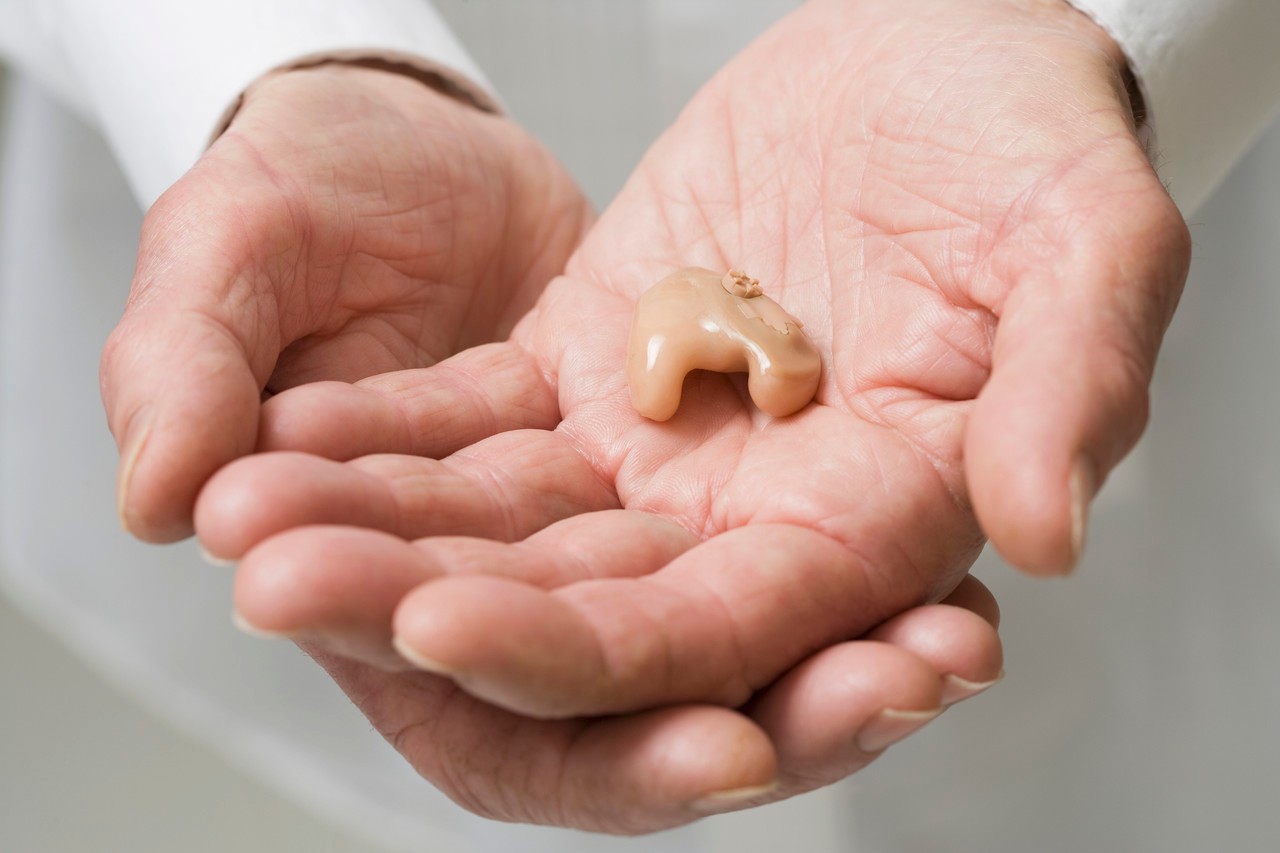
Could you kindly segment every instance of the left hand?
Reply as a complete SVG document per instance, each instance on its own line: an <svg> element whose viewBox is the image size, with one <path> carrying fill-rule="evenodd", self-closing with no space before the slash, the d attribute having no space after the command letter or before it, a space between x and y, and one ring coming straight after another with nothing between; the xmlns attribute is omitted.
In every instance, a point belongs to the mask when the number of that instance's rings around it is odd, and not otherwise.
<svg viewBox="0 0 1280 853"><path fill-rule="evenodd" d="M512 121L480 111L397 73L334 64L271 75L251 87L229 129L146 214L130 300L102 355L101 384L108 421L121 449L118 496L122 525L147 541L171 541L191 535L195 497L214 471L258 445L261 395L320 380L349 381L395 369L426 366L477 343L504 338L567 259L594 215L575 183L554 157ZM435 449L466 446L469 435L449 432L447 416L435 420ZM488 361L475 368L498 372L521 367Z"/></svg>

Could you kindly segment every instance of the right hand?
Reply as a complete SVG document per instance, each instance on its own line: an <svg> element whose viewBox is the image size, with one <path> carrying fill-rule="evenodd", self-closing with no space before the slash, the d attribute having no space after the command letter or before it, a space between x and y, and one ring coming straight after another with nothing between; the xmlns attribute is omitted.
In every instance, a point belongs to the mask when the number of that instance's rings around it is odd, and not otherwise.
<svg viewBox="0 0 1280 853"><path fill-rule="evenodd" d="M339 454L300 440L295 447L351 461L345 465L297 455L260 456L227 469L201 498L201 537L220 554L243 556L236 605L253 625L317 638L348 658L396 664L394 653L461 686L473 704L575 723L689 702L758 708L803 658L949 588L979 552L981 526L1015 563L1033 572L1063 572L1079 555L1091 489L1138 437L1155 353L1187 272L1187 231L1136 139L1117 45L1069 6L1046 0L850 3L811 2L732 63L685 110L508 344L541 369L533 386L501 385L475 372L476 407L543 399L563 414L557 428L498 435L440 462L406 439L420 407L395 403L416 380L399 378L392 394L344 394L343 415L361 406L385 428ZM631 407L622 373L629 320L644 287L690 263L721 269L742 265L779 288L785 305L806 320L828 368L815 405L786 420L757 417L733 378L695 376L679 416L662 426L643 421ZM700 540L671 557L606 518L592 529L609 548L577 549L585 535L532 550L555 572L580 567L583 553L622 553L621 571L583 583L547 584L463 576L466 560L439 538L458 534L524 541L508 546L484 543L486 574L501 562L528 571L531 532L620 507ZM418 387L460 387L457 364L419 371ZM442 772L435 751L400 746L428 777ZM315 397L304 391L273 402L274 419L302 401L315 413ZM511 784L493 796L519 817ZM795 763L778 748L784 772Z"/></svg>
<svg viewBox="0 0 1280 853"><path fill-rule="evenodd" d="M565 262L594 216L571 177L542 146L511 122L464 105L404 76L348 66L330 65L268 78L251 88L232 125L191 170L156 203L146 217L130 300L104 352L100 377L109 424L122 453L117 499L123 525L136 536L160 543L191 535L196 493L218 468L256 449L261 395L320 380L350 381L396 369L428 366L474 344L503 338ZM442 455L473 442L464 419L451 419L446 406L433 426L430 451ZM521 412L503 429L537 425L557 413Z"/></svg>
<svg viewBox="0 0 1280 853"><path fill-rule="evenodd" d="M1017 566L1042 573L1065 571L1082 550L1086 500L1140 433L1156 351L1187 272L1187 230L1136 139L1119 46L1084 16L1058 0L863 0L809 2L733 60L693 100L651 150L565 269L498 351L527 362L528 384L500 381L461 359L319 394L309 387L283 394L268 405L282 446L314 453L261 454L226 467L203 492L197 514L200 537L213 554L244 559L241 574L304 554L320 582L304 585L322 605L279 621L284 604L259 595L262 611L238 597L241 612L263 628L319 630L374 663L394 654L451 677L475 697L528 716L577 717L631 712L685 701L738 706L815 650L858 635L909 607L947 595L977 557L985 534ZM788 418L765 418L746 400L742 377L691 374L678 415L663 424L644 419L632 405L625 375L629 330L640 294L675 268L748 269L798 319L823 357L824 373L814 403ZM499 432L445 459L422 451L420 437L434 428L420 400L449 392L477 412L559 408L553 428ZM551 551L553 573L610 555L609 575L548 590L453 571L484 548L486 568L528 562L528 539L571 517L585 525ZM325 446L283 423L361 423ZM445 553L433 538L459 536L517 543ZM645 529L603 512L621 509L649 519Z"/></svg>

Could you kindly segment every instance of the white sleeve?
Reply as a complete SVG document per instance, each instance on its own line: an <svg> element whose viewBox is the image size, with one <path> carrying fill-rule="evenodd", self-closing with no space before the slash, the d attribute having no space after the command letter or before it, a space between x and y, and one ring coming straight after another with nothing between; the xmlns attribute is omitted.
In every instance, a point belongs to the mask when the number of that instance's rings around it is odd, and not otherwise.
<svg viewBox="0 0 1280 853"><path fill-rule="evenodd" d="M1103 27L1125 51L1145 99L1151 132L1153 160L1185 216L1195 210L1249 148L1276 115L1280 97L1280 0L1069 0Z"/></svg>
<svg viewBox="0 0 1280 853"><path fill-rule="evenodd" d="M273 69L333 57L347 59L370 58L399 65L486 109L495 104L477 67L427 0L27 0L0 0L3 17L28 25L0 38L5 53L74 103L79 101L105 134L139 201L146 207L198 159L225 114L251 82ZM40 49L23 51L23 37Z"/></svg>

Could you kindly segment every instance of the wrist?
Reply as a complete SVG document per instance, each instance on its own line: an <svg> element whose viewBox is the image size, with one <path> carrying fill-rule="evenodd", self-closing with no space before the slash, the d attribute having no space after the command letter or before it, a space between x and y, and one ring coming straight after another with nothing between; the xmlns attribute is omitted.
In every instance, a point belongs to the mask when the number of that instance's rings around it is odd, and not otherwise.
<svg viewBox="0 0 1280 853"><path fill-rule="evenodd" d="M1092 44L1104 55L1115 70L1119 88L1127 102L1136 131L1144 130L1147 118L1146 100L1129 58L1124 49L1112 34L1099 22L1072 0L1050 0L1058 13L1064 13L1069 25Z"/></svg>
<svg viewBox="0 0 1280 853"><path fill-rule="evenodd" d="M449 69L416 58L391 54L370 54L353 50L301 59L268 72L250 84L223 115L210 139L210 144L223 134L250 101L263 92L297 80L303 76L326 75L336 81L350 82L371 92L380 90L397 97L413 97L415 93L452 102L460 108L488 113L500 113L497 101L483 89Z"/></svg>

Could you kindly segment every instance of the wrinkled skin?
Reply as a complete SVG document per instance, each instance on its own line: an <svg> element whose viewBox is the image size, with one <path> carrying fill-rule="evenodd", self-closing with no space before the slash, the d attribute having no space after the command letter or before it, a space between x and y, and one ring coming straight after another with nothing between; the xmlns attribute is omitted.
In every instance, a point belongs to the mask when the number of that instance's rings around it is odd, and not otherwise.
<svg viewBox="0 0 1280 853"><path fill-rule="evenodd" d="M908 607L941 598L956 587L987 534L1010 561L1032 572L1064 572L1079 557L1088 497L1141 432L1153 359L1187 273L1187 232L1136 141L1115 45L1058 0L841 2L813 2L765 35L714 79L648 154L629 184L506 343L466 351L431 369L348 385L313 384L279 396L264 407L261 449L308 450L348 464L292 453L258 455L225 468L202 493L195 522L213 554L241 558L236 607L253 626L303 638L328 656L336 676L419 770L469 807L497 817L637 832L692 820L691 802L714 790L780 783L776 790L720 807L791 795L857 769L870 756L847 746L878 708L931 709L942 697L941 673L981 682L995 674L993 654L973 653L963 674L955 661L928 660L918 642L846 642ZM814 407L773 422L749 408L740 381L712 375L690 380L680 413L661 426L631 412L621 370L631 310L642 289L687 264L746 270L807 327L828 367ZM867 679L868 672L904 672L924 661L919 679ZM448 677L394 671L405 660ZM944 607L920 613L970 619L962 608ZM897 655L883 671L860 656ZM502 749L476 744L503 729ZM488 735L464 726L483 717Z"/></svg>
<svg viewBox="0 0 1280 853"><path fill-rule="evenodd" d="M394 75L337 66L280 75L254 87L229 132L147 215L132 300L104 355L102 374L107 416L122 445L121 510L125 526L148 540L174 540L190 530L194 497L213 470L256 447L288 446L290 405L260 419L260 392L428 365L482 341L502 339L566 261L591 219L586 203L560 167L519 129ZM839 778L870 761L883 745L921 725L940 704L971 696L1000 671L995 604L980 584L968 580L945 605L912 609L862 640L819 652L749 718L723 708L685 706L605 720L542 721L511 713L461 693L452 682L413 672L385 672L403 661L382 641L373 667L360 662L368 647L343 647L323 625L293 631L378 727L425 775L475 812L516 819L635 832L754 802L756 791L694 804L706 794L771 781L779 755L792 772L779 780L793 791ZM468 444L479 431L535 426L556 415L554 405L531 398L499 424L480 411L429 399L423 453L441 455ZM349 600L320 576L264 600L323 611ZM358 413L335 413L307 435L337 451L363 435ZM362 595L395 594L394 560L365 576L346 574ZM851 737L887 709L925 714L885 719L865 751ZM668 524L656 554L691 545L690 533ZM526 572L519 577L550 587L570 583L574 575ZM502 382L501 365L490 361L483 382ZM553 525L544 535L579 538L571 528ZM477 368L494 348L468 349ZM511 575L504 567L484 565L482 571Z"/></svg>
<svg viewBox="0 0 1280 853"><path fill-rule="evenodd" d="M594 217L576 185L549 153L511 122L460 105L409 78L357 68L327 66L266 79L252 89L230 128L189 173L162 197L146 215L134 284L124 318L109 340L102 362L103 394L110 424L121 446L120 513L127 529L148 541L171 541L192 534L191 515L197 491L218 467L255 448L261 390L275 392L317 379L351 381L390 370L426 366L470 345L503 338L562 265Z"/></svg>

